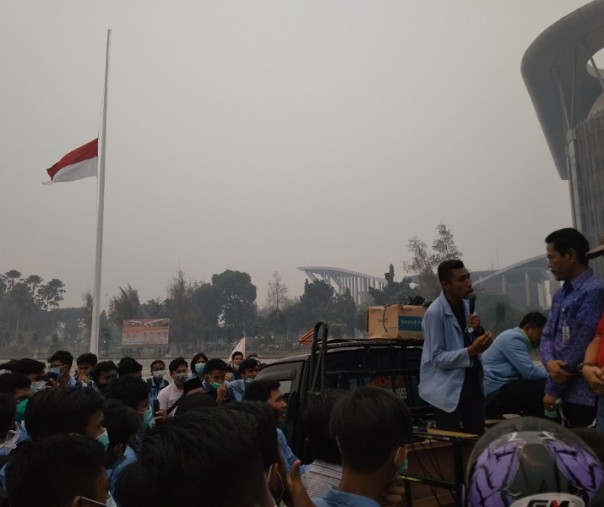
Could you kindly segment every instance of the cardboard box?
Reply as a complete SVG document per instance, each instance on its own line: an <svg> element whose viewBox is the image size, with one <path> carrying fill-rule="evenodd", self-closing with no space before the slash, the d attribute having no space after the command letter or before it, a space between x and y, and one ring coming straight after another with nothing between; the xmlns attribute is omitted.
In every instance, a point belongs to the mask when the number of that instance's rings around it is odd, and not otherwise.
<svg viewBox="0 0 604 507"><path fill-rule="evenodd" d="M367 331L369 338L413 339L423 339L421 324L426 308L422 306L398 305L388 305L386 306L369 307L367 311Z"/></svg>

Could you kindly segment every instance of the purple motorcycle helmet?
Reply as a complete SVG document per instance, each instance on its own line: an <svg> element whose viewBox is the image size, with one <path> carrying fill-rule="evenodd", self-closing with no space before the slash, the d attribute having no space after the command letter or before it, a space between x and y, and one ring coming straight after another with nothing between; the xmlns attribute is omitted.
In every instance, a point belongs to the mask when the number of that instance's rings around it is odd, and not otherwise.
<svg viewBox="0 0 604 507"><path fill-rule="evenodd" d="M589 447L571 431L552 421L531 417L522 417L508 420L493 427L482 436L472 451L468 463L465 490L465 507L589 507L604 506L604 467Z"/></svg>

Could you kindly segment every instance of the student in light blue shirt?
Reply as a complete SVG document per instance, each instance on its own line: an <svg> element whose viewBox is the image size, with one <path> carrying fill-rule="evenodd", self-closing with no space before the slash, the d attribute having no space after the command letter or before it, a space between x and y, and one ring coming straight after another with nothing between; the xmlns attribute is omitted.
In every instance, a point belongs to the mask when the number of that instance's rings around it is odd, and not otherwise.
<svg viewBox="0 0 604 507"><path fill-rule="evenodd" d="M109 488L112 495L114 494L118 477L126 466L137 460L137 455L130 443L142 427L140 416L131 408L126 406L120 401L116 399L109 399L104 410L104 422L109 438L109 445L106 454L105 468L109 481Z"/></svg>
<svg viewBox="0 0 604 507"><path fill-rule="evenodd" d="M351 392L336 402L332 411L329 424L330 434L338 441L342 459L342 476L337 488L331 488L323 498L312 498L317 507L380 507L386 496L397 483L397 478L406 468L408 450L405 445L412 437L412 418L409 410L403 401L391 391L375 387L362 387Z"/></svg>
<svg viewBox="0 0 604 507"><path fill-rule="evenodd" d="M542 331L547 319L544 315L538 312L530 312L523 317L518 327L504 331L496 337L493 344L483 354L484 381L487 415L494 416L509 413L540 417L544 415L543 402L545 385L548 374L543 365L533 363L533 356L539 346Z"/></svg>

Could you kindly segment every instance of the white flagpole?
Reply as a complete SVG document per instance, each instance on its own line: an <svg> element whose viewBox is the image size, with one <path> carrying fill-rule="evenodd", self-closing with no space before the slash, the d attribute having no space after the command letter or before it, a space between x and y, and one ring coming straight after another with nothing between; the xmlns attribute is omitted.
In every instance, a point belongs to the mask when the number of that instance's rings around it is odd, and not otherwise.
<svg viewBox="0 0 604 507"><path fill-rule="evenodd" d="M94 283L93 306L90 345L90 351L98 356L99 354L99 329L100 305L102 261L103 229L104 199L105 175L106 128L108 85L109 62L111 31L109 28L107 34L106 59L103 104L101 131L99 151L98 196L97 227L97 234Z"/></svg>

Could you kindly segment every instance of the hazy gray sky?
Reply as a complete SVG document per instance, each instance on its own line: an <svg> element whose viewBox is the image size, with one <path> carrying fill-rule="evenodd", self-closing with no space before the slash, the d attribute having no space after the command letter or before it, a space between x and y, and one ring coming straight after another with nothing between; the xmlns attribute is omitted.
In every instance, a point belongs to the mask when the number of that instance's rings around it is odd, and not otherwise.
<svg viewBox="0 0 604 507"><path fill-rule="evenodd" d="M305 276L296 266L327 265L381 276L392 262L399 280L409 238L416 235L431 243L439 222L449 226L470 270L504 266L544 252L543 238L555 228L571 225L568 185L558 177L520 73L520 61L529 44L553 22L587 2L570 0L436 1L327 0L303 1L161 1L1 0L0 7L0 67L2 71L0 150L3 178L0 193L3 273L10 269L65 281L67 292L63 306L81 304L81 294L93 288L96 223L96 178L43 187L47 168L72 149L98 136L107 28L113 29L110 70L103 281L102 294L111 296L128 283L138 289L142 300L164 295L179 266L191 280L205 281L226 269L247 271L259 290L258 304L263 305L268 281L277 269L293 295L301 295Z"/></svg>

